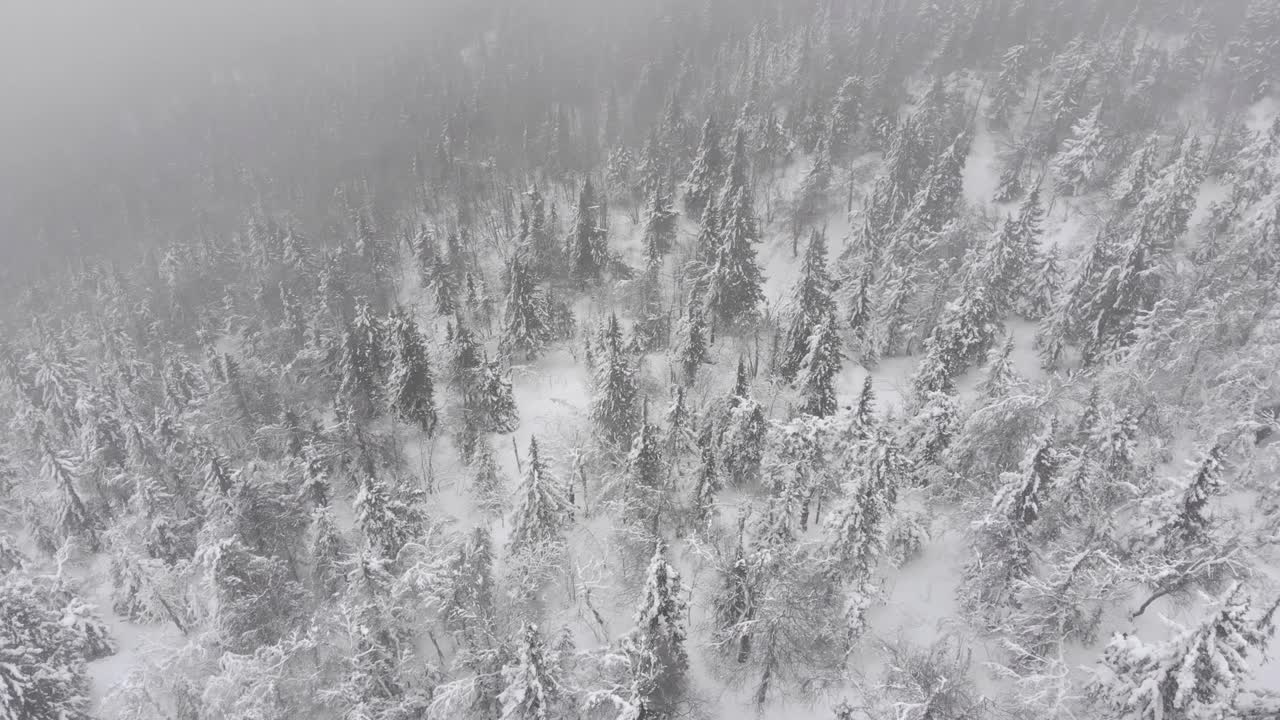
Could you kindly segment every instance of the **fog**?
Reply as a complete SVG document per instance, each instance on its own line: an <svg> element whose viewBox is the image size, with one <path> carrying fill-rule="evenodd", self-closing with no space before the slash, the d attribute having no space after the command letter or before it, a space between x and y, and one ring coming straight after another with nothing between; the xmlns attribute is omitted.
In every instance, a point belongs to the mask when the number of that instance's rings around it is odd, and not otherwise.
<svg viewBox="0 0 1280 720"><path fill-rule="evenodd" d="M403 44L427 39L435 28L459 22L453 11L476 6L457 0L413 2L406 0L231 0L224 2L145 0L19 0L6 9L0 34L0 96L5 98L0 120L0 240L12 263L60 244L69 213L40 211L40 205L101 205L108 186L118 182L138 182L152 172L141 160L155 134L169 130L165 116L204 101L209 88L234 79L263 75L318 78L352 58L380 56ZM180 162L187 158L168 157L161 162Z"/></svg>

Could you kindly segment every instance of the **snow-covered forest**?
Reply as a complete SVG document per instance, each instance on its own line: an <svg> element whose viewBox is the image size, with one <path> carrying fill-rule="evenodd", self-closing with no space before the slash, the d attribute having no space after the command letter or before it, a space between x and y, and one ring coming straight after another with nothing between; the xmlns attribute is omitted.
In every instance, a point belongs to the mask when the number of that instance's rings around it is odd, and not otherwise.
<svg viewBox="0 0 1280 720"><path fill-rule="evenodd" d="M433 18L372 49L307 48L305 58L224 65L102 121L93 152L50 154L40 183L14 182L2 232L12 257L0 273L0 720L726 720L747 717L805 720L1259 720L1280 718L1280 183L1280 2L1269 0L486 0L443 4Z"/></svg>

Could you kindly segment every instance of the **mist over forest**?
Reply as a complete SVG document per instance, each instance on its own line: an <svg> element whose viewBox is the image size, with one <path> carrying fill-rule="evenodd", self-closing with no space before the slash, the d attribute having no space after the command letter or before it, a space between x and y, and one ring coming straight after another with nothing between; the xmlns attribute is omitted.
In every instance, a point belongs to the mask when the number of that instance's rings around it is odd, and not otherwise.
<svg viewBox="0 0 1280 720"><path fill-rule="evenodd" d="M0 28L0 609L0 720L1280 720L1280 425L1280 2L1253 0L71 0L14 4Z"/></svg>

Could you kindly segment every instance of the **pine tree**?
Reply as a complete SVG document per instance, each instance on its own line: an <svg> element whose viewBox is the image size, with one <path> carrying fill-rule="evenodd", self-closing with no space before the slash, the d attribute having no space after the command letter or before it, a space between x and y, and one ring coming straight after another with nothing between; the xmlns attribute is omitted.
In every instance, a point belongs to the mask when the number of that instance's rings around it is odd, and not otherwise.
<svg viewBox="0 0 1280 720"><path fill-rule="evenodd" d="M530 267L517 256L511 260L508 271L508 289L504 311L503 333L500 345L501 351L510 356L521 354L528 360L535 358L544 350L552 336L545 300L539 292Z"/></svg>
<svg viewBox="0 0 1280 720"><path fill-rule="evenodd" d="M1099 174L1105 148L1104 129L1100 122L1102 105L1098 104L1092 113L1079 121L1073 126L1071 136L1063 141L1061 150L1056 157L1053 165L1054 171L1059 181L1059 190L1066 195L1075 195L1089 189Z"/></svg>
<svg viewBox="0 0 1280 720"><path fill-rule="evenodd" d="M646 257L650 263L659 263L671 249L675 238L677 213L671 208L670 198L662 192L662 184L656 184L653 189L650 201L645 213L644 226L643 247Z"/></svg>
<svg viewBox="0 0 1280 720"><path fill-rule="evenodd" d="M563 685L558 667L548 652L537 625L528 623L521 634L516 662L501 669L505 686L498 698L502 707L501 720L554 720L563 716L564 706L567 701L567 690Z"/></svg>
<svg viewBox="0 0 1280 720"><path fill-rule="evenodd" d="M754 244L760 242L759 229L749 192L745 187L740 189L727 206L728 212L723 218L718 245L711 265L702 279L705 288L703 296L708 313L724 326L730 326L754 318L763 299L763 276L757 261Z"/></svg>
<svg viewBox="0 0 1280 720"><path fill-rule="evenodd" d="M1104 651L1102 660L1103 668L1092 684L1093 695L1107 707L1112 716L1124 720L1159 720L1163 718L1202 718L1237 717L1234 706L1250 674L1249 652L1266 644L1267 637L1249 616L1250 601L1240 584L1235 584L1228 590L1209 616L1197 627L1179 630L1177 637L1160 644L1146 644L1134 635L1117 633Z"/></svg>
<svg viewBox="0 0 1280 720"><path fill-rule="evenodd" d="M829 315L826 322L815 325L808 343L808 352L801 364L803 368L801 383L802 412L819 417L824 417L834 414L838 408L834 382L841 369L841 361L844 357L841 351L841 339L836 329L834 315Z"/></svg>
<svg viewBox="0 0 1280 720"><path fill-rule="evenodd" d="M593 384L593 394L591 408L591 418L606 443L615 446L625 447L634 436L637 411L636 402L640 394L636 370L631 359L623 348L617 318L615 313L610 318L608 327L610 334L605 344L605 356L597 369Z"/></svg>
<svg viewBox="0 0 1280 720"><path fill-rule="evenodd" d="M579 198L575 228L570 243L572 277L583 286L599 280L602 276L605 268L607 250L605 232L597 218L598 202L590 180L586 180L583 185Z"/></svg>
<svg viewBox="0 0 1280 720"><path fill-rule="evenodd" d="M667 717L683 697L687 685L688 657L685 647L686 640L685 619L688 612L678 571L666 560L665 543L659 541L646 573L645 584L636 614L635 627L630 637L632 660L633 691L640 699L645 710L657 717Z"/></svg>
<svg viewBox="0 0 1280 720"><path fill-rule="evenodd" d="M815 229L811 234L801 274L792 292L787 310L790 316L782 342L781 354L777 366L778 373L789 382L794 378L808 350L809 340L817 326L824 325L834 316L835 306L831 291L832 283L826 267L826 246L825 237Z"/></svg>
<svg viewBox="0 0 1280 720"><path fill-rule="evenodd" d="M713 203L716 191L722 184L725 171L725 160L720 145L719 131L713 117L708 117L702 128L702 133L696 156L689 174L684 183L684 206L687 214L694 218L701 218L704 211Z"/></svg>
<svg viewBox="0 0 1280 720"><path fill-rule="evenodd" d="M388 380L387 395L393 411L402 419L415 425L428 437L434 434L437 422L437 413L434 402L434 384L424 341L416 324L406 312L400 311L393 315L389 332L392 344L391 353L391 367Z"/></svg>
<svg viewBox="0 0 1280 720"><path fill-rule="evenodd" d="M512 528L508 544L513 551L523 549L531 550L561 543L572 516L572 505L563 494L563 488L548 468L544 459L540 457L536 438L531 438L519 502L512 521Z"/></svg>

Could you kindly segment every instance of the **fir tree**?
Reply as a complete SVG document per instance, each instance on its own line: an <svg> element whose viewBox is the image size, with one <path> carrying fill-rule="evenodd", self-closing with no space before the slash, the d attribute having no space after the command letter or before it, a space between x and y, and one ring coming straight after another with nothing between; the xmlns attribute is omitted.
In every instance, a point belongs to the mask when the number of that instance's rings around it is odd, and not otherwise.
<svg viewBox="0 0 1280 720"><path fill-rule="evenodd" d="M678 354L678 361L685 385L692 385L700 366L712 362L706 334L707 330L701 306L697 301L696 295L691 295L684 322Z"/></svg>
<svg viewBox="0 0 1280 720"><path fill-rule="evenodd" d="M837 403L834 382L841 368L841 340L835 326L834 316L828 316L826 322L815 325L808 343L808 351L801 363L803 370L801 381L802 412L819 417L824 417L834 414L837 409Z"/></svg>
<svg viewBox="0 0 1280 720"><path fill-rule="evenodd" d="M1031 320L1040 320L1046 318L1057 304L1059 294L1063 284L1063 272L1060 265L1058 247L1054 244L1047 244L1037 255L1021 306L1023 316Z"/></svg>
<svg viewBox="0 0 1280 720"><path fill-rule="evenodd" d="M516 662L501 669L505 686L499 697L501 708L501 720L554 720L561 717L567 697L567 690L563 685L558 668L548 652L537 625L528 623L522 631L518 646Z"/></svg>
<svg viewBox="0 0 1280 720"><path fill-rule="evenodd" d="M670 198L662 192L662 184L656 184L653 189L650 201L645 214L643 244L644 253L650 263L660 263L663 257L670 251L675 238L677 213L671 208Z"/></svg>
<svg viewBox="0 0 1280 720"><path fill-rule="evenodd" d="M344 334L340 364L342 393L351 402L360 417L371 417L380 403L385 367L384 331L383 326L366 303L361 303L357 308L355 317Z"/></svg>
<svg viewBox="0 0 1280 720"><path fill-rule="evenodd" d="M822 139L814 150L813 163L801 182L795 212L795 221L798 226L804 226L812 223L819 218L826 202L826 195L831 185L832 175L830 143L827 139Z"/></svg>
<svg viewBox="0 0 1280 720"><path fill-rule="evenodd" d="M1013 338L1011 334L999 351L993 349L989 355L985 377L979 383L977 389L980 396L986 400L996 400L1004 397L1012 387L1018 383L1020 379L1010 360L1013 348Z"/></svg>
<svg viewBox="0 0 1280 720"><path fill-rule="evenodd" d="M608 444L625 447L634 435L636 416L636 402L639 396L639 390L635 367L622 345L621 336L616 314L610 317L608 328L609 335L605 343L605 356L597 369L594 381L591 418Z"/></svg>
<svg viewBox="0 0 1280 720"><path fill-rule="evenodd" d="M315 594L321 598L330 598L340 592L343 586L343 577L344 567L348 561L348 549L345 541L336 526L331 511L326 507L321 507L312 512L311 544L310 551L312 566L312 581Z"/></svg>
<svg viewBox="0 0 1280 720"><path fill-rule="evenodd" d="M811 234L802 269L802 274L792 292L788 308L790 316L782 342L781 354L777 367L779 374L788 381L794 378L808 350L809 340L817 326L826 324L834 315L835 305L831 292L832 282L826 268L826 248L825 237L815 229Z"/></svg>
<svg viewBox="0 0 1280 720"><path fill-rule="evenodd" d="M697 527L705 527L712 517L716 497L722 488L712 434L709 427L699 434L697 442L699 453L699 461L696 478L693 501L694 522Z"/></svg>
<svg viewBox="0 0 1280 720"><path fill-rule="evenodd" d="M387 393L393 411L402 419L413 424L428 437L434 434L437 422L437 414L434 402L434 384L424 341L416 324L407 313L401 311L392 316L390 331L392 345L391 354L391 368L389 373Z"/></svg>
<svg viewBox="0 0 1280 720"><path fill-rule="evenodd" d="M694 218L701 218L704 211L713 203L716 191L722 184L725 171L725 160L720 145L719 130L713 118L709 117L703 125L701 138L692 168L684 184L684 206L687 214Z"/></svg>
<svg viewBox="0 0 1280 720"><path fill-rule="evenodd" d="M599 280L603 276L606 260L606 239L604 230L597 218L598 204L591 182L587 180L583 185L579 198L575 228L570 243L572 277L583 286Z"/></svg>
<svg viewBox="0 0 1280 720"><path fill-rule="evenodd" d="M490 443L483 439L478 442L473 458L471 484L470 490L481 512L490 517L499 517L505 509L507 493L504 482Z"/></svg>
<svg viewBox="0 0 1280 720"><path fill-rule="evenodd" d="M379 479L369 478L362 483L354 504L357 523L370 544L386 559L394 559L406 544L422 536L426 529L426 518L417 505L416 498L411 496L406 499L396 497L386 483Z"/></svg>
<svg viewBox="0 0 1280 720"><path fill-rule="evenodd" d="M1112 196L1120 208L1127 210L1136 207L1150 185L1156 178L1158 170L1157 164L1158 160L1159 140L1154 134L1141 148L1132 155L1115 186Z"/></svg>
<svg viewBox="0 0 1280 720"><path fill-rule="evenodd" d="M512 259L508 271L508 289L504 313L502 340L500 344L502 352L509 355L522 354L525 359L531 360L541 353L551 339L551 333L545 300L539 292L530 267L517 257Z"/></svg>
<svg viewBox="0 0 1280 720"><path fill-rule="evenodd" d="M829 151L833 159L843 158L850 154L854 134L859 130L863 119L866 89L859 78L850 76L842 82L832 106Z"/></svg>
<svg viewBox="0 0 1280 720"><path fill-rule="evenodd" d="M665 543L659 541L647 571L644 587L636 614L635 627L629 639L633 658L632 674L634 679L633 692L642 700L642 706L656 717L667 717L684 695L687 682L688 661L685 624L687 608L678 571L666 560Z"/></svg>
<svg viewBox="0 0 1280 720"><path fill-rule="evenodd" d="M1095 179L1099 174L1105 148L1105 139L1100 119L1102 108L1101 103L1091 113L1073 126L1071 136L1064 141L1061 150L1054 160L1053 169L1058 178L1060 191L1068 195L1075 195L1090 188Z"/></svg>
<svg viewBox="0 0 1280 720"><path fill-rule="evenodd" d="M703 296L708 313L722 325L731 326L754 317L763 298L763 277L756 258L754 244L760 242L759 231L749 192L744 186L732 199L722 223L719 242L711 265L702 279L705 288Z"/></svg>
<svg viewBox="0 0 1280 720"><path fill-rule="evenodd" d="M994 129L1004 129L1008 127L1011 114L1021 104L1025 90L1029 51L1025 45L1015 45L1007 50L1001 60L1000 69L991 92L991 99L987 107L988 124Z"/></svg>
<svg viewBox="0 0 1280 720"><path fill-rule="evenodd" d="M1158 720L1168 718L1237 717L1235 703L1244 688L1250 672L1248 653L1265 645L1267 637L1248 616L1250 601L1240 585L1236 583L1228 590L1209 616L1196 627L1181 630L1173 639L1160 644L1148 644L1131 634L1117 634L1104 651L1101 670L1091 686L1093 694L1113 716L1125 720Z"/></svg>
<svg viewBox="0 0 1280 720"><path fill-rule="evenodd" d="M0 576L0 642L0 718L7 720L89 720L89 683L84 654L60 603L56 603L51 593L20 572Z"/></svg>
<svg viewBox="0 0 1280 720"><path fill-rule="evenodd" d="M655 524L666 502L665 494L666 476L658 429L646 420L642 419L627 456L623 491L628 504L626 516L639 520L645 512L653 515Z"/></svg>
<svg viewBox="0 0 1280 720"><path fill-rule="evenodd" d="M531 438L519 500L512 522L512 528L508 543L512 550L526 549L531 550L561 543L572 516L572 505L563 494L563 490L557 478L553 476L539 452L536 438Z"/></svg>
<svg viewBox="0 0 1280 720"><path fill-rule="evenodd" d="M1054 427L1052 425L1039 436L1025 457L1017 473L1005 473L1001 479L1003 484L993 500L992 512L1000 521L1020 531L1024 529L1041 516L1041 509L1059 466L1058 454L1053 446Z"/></svg>
<svg viewBox="0 0 1280 720"><path fill-rule="evenodd" d="M744 128L739 127L735 134L734 144L723 186L716 204L727 215L732 214L734 205L739 195L745 195L748 199L752 195L749 176L750 168Z"/></svg>
<svg viewBox="0 0 1280 720"><path fill-rule="evenodd" d="M868 440L856 465L856 472L842 501L831 514L823 530L823 562L827 572L844 581L864 583L870 579L885 548L887 526L897 501L897 488L902 467L897 449L888 433L877 432Z"/></svg>
<svg viewBox="0 0 1280 720"><path fill-rule="evenodd" d="M945 225L957 217L963 189L963 172L970 145L968 134L962 132L930 168L927 179L915 197L909 210L902 219L893 239L895 254L901 257L908 257L915 253L925 250Z"/></svg>

